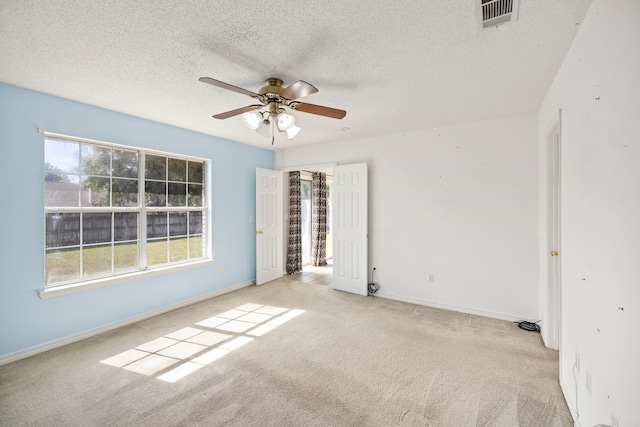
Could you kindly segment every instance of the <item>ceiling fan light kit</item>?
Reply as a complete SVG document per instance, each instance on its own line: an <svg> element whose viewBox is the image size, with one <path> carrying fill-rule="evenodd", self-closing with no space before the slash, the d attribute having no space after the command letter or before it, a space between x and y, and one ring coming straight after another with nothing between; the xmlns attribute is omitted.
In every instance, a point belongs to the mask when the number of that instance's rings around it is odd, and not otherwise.
<svg viewBox="0 0 640 427"><path fill-rule="evenodd" d="M262 104L256 104L214 115L213 118L224 119L241 115L245 126L263 136L271 137L273 146L277 132L287 132L287 139L292 140L302 129L294 124L296 120L294 116L286 112L285 107L293 110L342 120L346 115L346 111L297 101L298 99L319 91L313 85L300 80L286 87L282 86L282 80L275 78L270 78L265 81L265 85L256 93L207 77L200 77L200 81L225 89L246 95L258 100Z"/></svg>

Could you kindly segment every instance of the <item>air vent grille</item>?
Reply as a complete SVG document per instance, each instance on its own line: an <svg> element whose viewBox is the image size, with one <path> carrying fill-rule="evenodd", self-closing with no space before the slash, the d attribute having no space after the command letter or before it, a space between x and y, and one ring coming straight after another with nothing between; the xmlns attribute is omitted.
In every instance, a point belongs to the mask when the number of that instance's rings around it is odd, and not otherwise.
<svg viewBox="0 0 640 427"><path fill-rule="evenodd" d="M512 13L513 7L513 0L489 0L485 1L483 0L482 8L483 12L483 21L487 21L495 18L499 16Z"/></svg>
<svg viewBox="0 0 640 427"><path fill-rule="evenodd" d="M480 29L483 29L509 22L517 19L518 12L519 0L477 0L477 11Z"/></svg>

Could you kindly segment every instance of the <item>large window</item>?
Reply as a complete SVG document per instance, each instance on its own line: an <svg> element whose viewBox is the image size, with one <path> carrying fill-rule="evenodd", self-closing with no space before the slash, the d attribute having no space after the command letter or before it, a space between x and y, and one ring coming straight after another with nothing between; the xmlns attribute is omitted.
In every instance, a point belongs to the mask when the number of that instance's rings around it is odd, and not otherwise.
<svg viewBox="0 0 640 427"><path fill-rule="evenodd" d="M45 141L45 283L47 287L75 283L158 267L205 259L207 246L205 229L208 202L205 197L206 162L202 159L112 145L46 136Z"/></svg>

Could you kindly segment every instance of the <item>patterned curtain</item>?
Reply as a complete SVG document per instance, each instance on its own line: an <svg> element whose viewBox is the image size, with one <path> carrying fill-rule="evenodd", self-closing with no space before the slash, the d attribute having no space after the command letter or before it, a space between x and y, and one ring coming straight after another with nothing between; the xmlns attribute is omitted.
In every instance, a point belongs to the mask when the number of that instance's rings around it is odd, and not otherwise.
<svg viewBox="0 0 640 427"><path fill-rule="evenodd" d="M301 208L300 171L293 171L289 173L289 228L287 258L287 273L292 274L302 270L301 219Z"/></svg>
<svg viewBox="0 0 640 427"><path fill-rule="evenodd" d="M314 172L312 174L312 243L311 262L313 266L322 266L327 265L326 258L326 235L327 213L327 196L326 173Z"/></svg>

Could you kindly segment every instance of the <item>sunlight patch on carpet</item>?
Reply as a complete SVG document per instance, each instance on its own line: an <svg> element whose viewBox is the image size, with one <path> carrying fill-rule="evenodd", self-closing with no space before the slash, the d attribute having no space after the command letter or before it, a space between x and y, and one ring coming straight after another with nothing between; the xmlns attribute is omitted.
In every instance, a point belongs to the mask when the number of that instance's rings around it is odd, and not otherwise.
<svg viewBox="0 0 640 427"><path fill-rule="evenodd" d="M196 323L196 327L185 327L103 360L99 363L148 376L158 375L157 379L170 383L174 383L246 345L281 325L304 313L306 310L284 308L251 303L247 303Z"/></svg>

